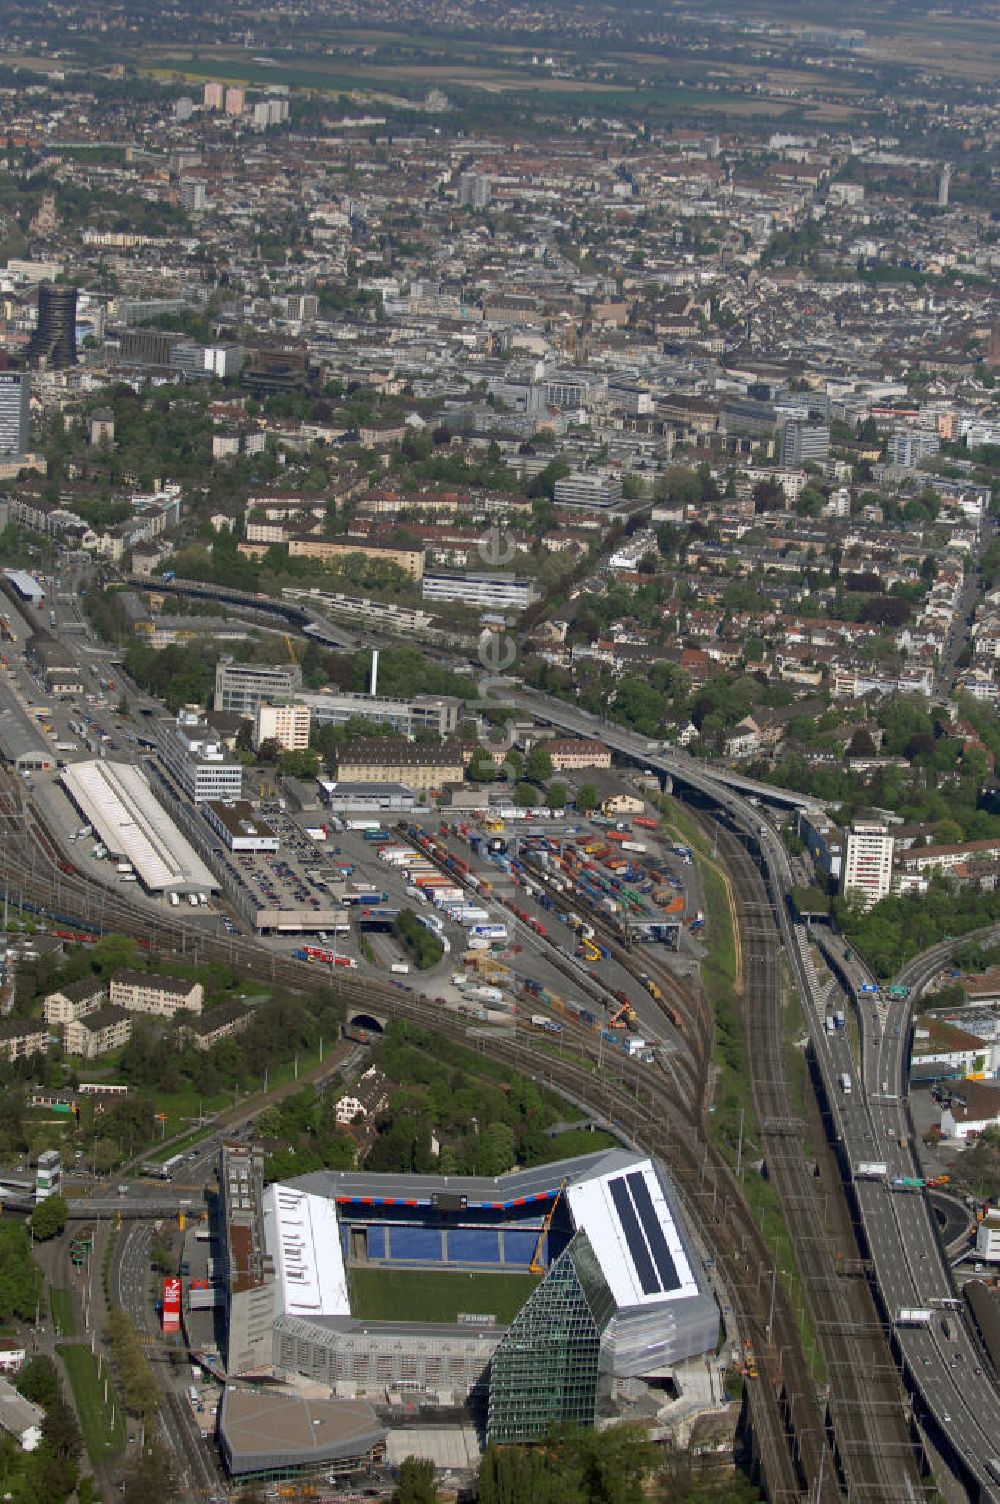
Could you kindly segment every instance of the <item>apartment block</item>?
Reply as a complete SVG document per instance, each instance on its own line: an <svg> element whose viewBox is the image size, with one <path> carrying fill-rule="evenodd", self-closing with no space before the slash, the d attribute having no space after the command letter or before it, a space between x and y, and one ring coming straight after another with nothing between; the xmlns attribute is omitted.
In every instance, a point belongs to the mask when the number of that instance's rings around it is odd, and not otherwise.
<svg viewBox="0 0 1000 1504"><path fill-rule="evenodd" d="M131 1034L131 1018L125 1008L109 1005L68 1023L65 1028L64 1043L65 1053L91 1059L122 1047L128 1042Z"/></svg>
<svg viewBox="0 0 1000 1504"><path fill-rule="evenodd" d="M890 894L894 841L886 825L859 821L853 825L846 837L843 867L842 890L845 894L853 890L863 894L868 907Z"/></svg>
<svg viewBox="0 0 1000 1504"><path fill-rule="evenodd" d="M200 1013L203 1005L204 989L202 984L184 979L141 972L121 971L112 978L110 986L110 1003L127 1011L169 1017L180 1011Z"/></svg>
<svg viewBox="0 0 1000 1504"><path fill-rule="evenodd" d="M46 996L43 1006L43 1012L46 1023L53 1025L65 1025L94 1011L105 1001L106 993L103 981L94 977L88 977L67 985L66 987Z"/></svg>
<svg viewBox="0 0 1000 1504"><path fill-rule="evenodd" d="M311 714L309 705L300 701L281 704L257 704L254 720L253 745L256 750L265 741L276 741L283 750L302 750L308 748L309 741Z"/></svg>
<svg viewBox="0 0 1000 1504"><path fill-rule="evenodd" d="M35 1020L5 1018L0 1020L0 1058L11 1061L27 1058L35 1054L43 1053L47 1050L49 1039L48 1029Z"/></svg>
<svg viewBox="0 0 1000 1504"><path fill-rule="evenodd" d="M374 561L394 564L419 583L423 576L424 554L422 549L380 547L360 542L343 543L306 537L291 539L288 544L288 557L302 557L315 559L321 562L334 562L352 555L361 554Z"/></svg>
<svg viewBox="0 0 1000 1504"><path fill-rule="evenodd" d="M431 601L456 601L462 604L481 609L524 609L539 597L539 593L531 580L519 578L509 574L480 573L471 571L456 571L451 573L439 572L428 572L424 575L422 589L423 599Z"/></svg>

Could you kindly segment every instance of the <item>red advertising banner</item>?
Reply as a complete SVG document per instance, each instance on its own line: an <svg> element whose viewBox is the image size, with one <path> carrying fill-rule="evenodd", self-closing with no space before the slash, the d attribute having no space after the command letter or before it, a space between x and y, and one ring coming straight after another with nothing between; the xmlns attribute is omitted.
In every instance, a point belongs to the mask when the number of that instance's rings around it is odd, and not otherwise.
<svg viewBox="0 0 1000 1504"><path fill-rule="evenodd" d="M177 1276L164 1278L163 1285L163 1302L162 1323L164 1331L177 1331L180 1327L181 1295L181 1281Z"/></svg>

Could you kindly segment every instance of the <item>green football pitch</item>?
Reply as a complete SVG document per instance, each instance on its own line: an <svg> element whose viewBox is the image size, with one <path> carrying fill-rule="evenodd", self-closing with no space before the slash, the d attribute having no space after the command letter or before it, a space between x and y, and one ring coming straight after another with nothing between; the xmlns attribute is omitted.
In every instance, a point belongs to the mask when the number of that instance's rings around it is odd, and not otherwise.
<svg viewBox="0 0 1000 1504"><path fill-rule="evenodd" d="M460 1314L493 1315L500 1326L508 1325L539 1282L539 1278L526 1273L405 1270L367 1267L350 1269L351 1312L358 1319L454 1324Z"/></svg>

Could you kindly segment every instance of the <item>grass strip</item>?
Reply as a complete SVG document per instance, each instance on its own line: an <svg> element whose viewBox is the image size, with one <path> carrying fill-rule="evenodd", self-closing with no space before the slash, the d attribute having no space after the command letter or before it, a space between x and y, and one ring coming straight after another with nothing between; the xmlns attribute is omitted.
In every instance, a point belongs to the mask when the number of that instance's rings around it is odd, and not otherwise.
<svg viewBox="0 0 1000 1504"><path fill-rule="evenodd" d="M92 1465L96 1468L107 1458L118 1455L125 1449L126 1429L123 1411L107 1370L103 1374L99 1372L96 1359L87 1344L57 1344L57 1351L64 1363L72 1390L86 1449Z"/></svg>

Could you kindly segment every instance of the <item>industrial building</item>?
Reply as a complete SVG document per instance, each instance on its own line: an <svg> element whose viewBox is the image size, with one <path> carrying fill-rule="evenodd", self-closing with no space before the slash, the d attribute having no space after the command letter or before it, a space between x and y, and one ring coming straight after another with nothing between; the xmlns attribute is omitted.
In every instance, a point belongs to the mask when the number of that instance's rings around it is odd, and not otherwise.
<svg viewBox="0 0 1000 1504"><path fill-rule="evenodd" d="M218 888L217 880L184 837L154 795L144 774L136 766L97 760L76 763L63 769L60 779L69 796L111 857L130 866L138 879L149 892L209 894Z"/></svg>
<svg viewBox="0 0 1000 1504"><path fill-rule="evenodd" d="M409 786L399 783L340 782L320 779L319 783L325 802L332 813L410 813L418 803L417 796Z"/></svg>
<svg viewBox="0 0 1000 1504"><path fill-rule="evenodd" d="M25 714L8 682L4 679L0 684L0 760L20 773L51 770L56 764L56 758L51 746Z"/></svg>
<svg viewBox="0 0 1000 1504"><path fill-rule="evenodd" d="M175 722L159 722L157 728L159 749L165 768L176 785L196 804L212 801L235 801L241 798L243 768L239 761L228 757L219 736L197 711L182 708Z"/></svg>
<svg viewBox="0 0 1000 1504"><path fill-rule="evenodd" d="M457 696L437 695L419 695L406 699L365 694L330 692L300 695L299 700L308 707L313 725L342 725L355 718L390 727L402 736L413 737L424 730L443 738L456 733L462 715L463 703Z"/></svg>
<svg viewBox="0 0 1000 1504"><path fill-rule="evenodd" d="M68 649L47 631L32 634L26 645L26 654L40 672L46 689L49 693L58 695L81 696L85 691L83 672Z"/></svg>
<svg viewBox="0 0 1000 1504"><path fill-rule="evenodd" d="M203 812L209 824L221 836L229 850L236 852L264 852L277 853L279 846L279 838L257 813L249 802L240 800L229 803L209 800L203 807Z"/></svg>
<svg viewBox="0 0 1000 1504"><path fill-rule="evenodd" d="M389 1415L402 1399L429 1409L469 1405L485 1421L489 1439L507 1443L539 1439L551 1425L572 1421L586 1426L616 1414L626 1392L634 1401L646 1380L659 1389L674 1365L715 1348L720 1315L663 1164L642 1154L619 1148L495 1177L320 1172L262 1188L262 1151L227 1143L221 1154L228 1334L226 1367L231 1378L304 1376L341 1399L366 1399ZM364 1288L382 1272L395 1278L408 1269L440 1282L441 1304L425 1293L417 1320L381 1321L365 1313ZM507 1326L496 1314L496 1274L508 1275L525 1297Z"/></svg>
<svg viewBox="0 0 1000 1504"><path fill-rule="evenodd" d="M216 711L231 712L252 718L259 704L277 700L298 699L302 684L301 668L296 664L275 666L235 662L223 656L216 665L215 686L213 706Z"/></svg>

